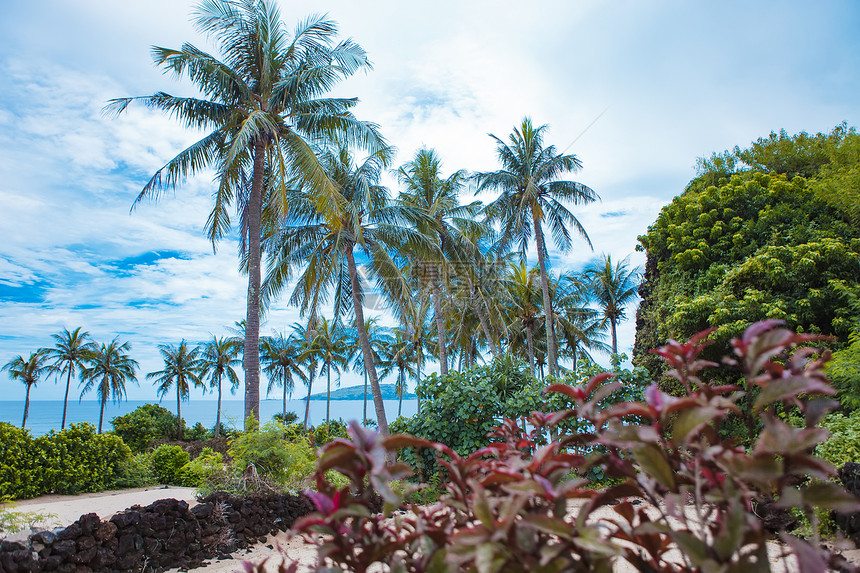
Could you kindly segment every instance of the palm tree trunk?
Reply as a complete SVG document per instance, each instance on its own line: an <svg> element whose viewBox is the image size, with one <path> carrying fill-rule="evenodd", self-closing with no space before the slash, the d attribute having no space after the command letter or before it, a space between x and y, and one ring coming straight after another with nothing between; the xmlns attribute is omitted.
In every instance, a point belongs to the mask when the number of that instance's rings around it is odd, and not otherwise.
<svg viewBox="0 0 860 573"><path fill-rule="evenodd" d="M283 385L282 408L282 423L286 424L286 413L287 393L287 389L286 370L283 374Z"/></svg>
<svg viewBox="0 0 860 573"><path fill-rule="evenodd" d="M102 434L103 421L103 417L107 396L103 396L100 402L100 412L99 419L98 434Z"/></svg>
<svg viewBox="0 0 860 573"><path fill-rule="evenodd" d="M262 192L265 162L265 143L260 140L255 143L254 156L253 181L247 207L248 211L248 273L249 277L243 362L245 374L245 397L244 412L245 420L253 416L259 422L260 417L259 412L260 391L259 334L261 272L261 226Z"/></svg>
<svg viewBox="0 0 860 573"><path fill-rule="evenodd" d="M416 387L420 383L421 377L421 364L422 362L420 353L418 353L416 361ZM420 414L421 410L421 399L419 394L417 406L417 413Z"/></svg>
<svg viewBox="0 0 860 573"><path fill-rule="evenodd" d="M69 394L71 374L72 374L71 365L70 366L67 378L67 382L65 390L64 401L63 413L61 426L61 430L65 429L66 418L67 412L68 394Z"/></svg>
<svg viewBox="0 0 860 573"><path fill-rule="evenodd" d="M403 369L401 366L399 374L399 382L400 386L399 390L398 417L401 417L402 409L402 405L404 390L403 384L404 380L403 375Z"/></svg>
<svg viewBox="0 0 860 573"><path fill-rule="evenodd" d="M363 406L363 410L362 425L366 425L367 415L367 402L368 382L368 378L365 370L364 377L364 391Z"/></svg>
<svg viewBox="0 0 860 573"><path fill-rule="evenodd" d="M494 339L491 334L486 315L483 307L479 301L475 305L476 311L478 315L481 327L490 345L492 354L494 358L497 358L499 354L499 349Z"/></svg>
<svg viewBox="0 0 860 573"><path fill-rule="evenodd" d="M554 325L554 319L552 307L552 303L549 290L548 278L544 256L545 248L544 239L540 221L536 210L532 209L535 237L537 244L537 250L542 291L546 324L547 349L548 357L548 371L550 375L554 375L557 370L557 356Z"/></svg>
<svg viewBox="0 0 860 573"><path fill-rule="evenodd" d="M181 410L180 387L180 383L177 379L177 430L178 440L182 442L182 421Z"/></svg>
<svg viewBox="0 0 860 573"><path fill-rule="evenodd" d="M528 354L530 369L532 376L536 376L535 367L534 349L533 334L530 326L526 326L525 331L526 329L527 344Z"/></svg>
<svg viewBox="0 0 860 573"><path fill-rule="evenodd" d="M221 378L219 374L217 380L218 395L217 408L216 419L216 423L214 433L214 438L217 440L219 437L220 427L221 405L222 394L221 387Z"/></svg>
<svg viewBox="0 0 860 573"><path fill-rule="evenodd" d="M26 428L26 423L28 415L29 403L29 397L31 388L31 384L26 384L26 393L24 410L22 424L22 429Z"/></svg>
<svg viewBox="0 0 860 573"><path fill-rule="evenodd" d="M326 424L328 425L330 421L331 382L331 375L330 377L331 369L331 364L330 360L327 364L327 391L326 414Z"/></svg>
<svg viewBox="0 0 860 573"><path fill-rule="evenodd" d="M617 337L616 322L614 319L610 319L610 324L612 343L612 354L618 354L617 343Z"/></svg>
<svg viewBox="0 0 860 573"><path fill-rule="evenodd" d="M304 420L304 428L306 431L308 427L309 411L310 400L315 370L315 364L313 364L310 372L308 388L308 392L306 400L306 408Z"/></svg>
<svg viewBox="0 0 860 573"><path fill-rule="evenodd" d="M441 295L437 277L437 270L434 268L432 272L431 284L436 325L438 338L437 342L439 351L440 367L440 375L445 376L448 372L448 363L446 343L447 339L441 303Z"/></svg>
<svg viewBox="0 0 860 573"><path fill-rule="evenodd" d="M373 356L365 325L356 267L351 245L347 245L344 250L348 261L356 325L364 358L365 370L368 375L376 412L379 433L383 436L389 436L388 426L381 392L374 363Z"/></svg>

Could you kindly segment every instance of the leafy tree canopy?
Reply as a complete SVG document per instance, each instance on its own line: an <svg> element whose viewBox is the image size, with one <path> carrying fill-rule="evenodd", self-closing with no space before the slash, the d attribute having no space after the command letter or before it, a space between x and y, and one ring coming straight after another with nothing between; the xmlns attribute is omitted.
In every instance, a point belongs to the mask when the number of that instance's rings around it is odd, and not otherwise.
<svg viewBox="0 0 860 573"><path fill-rule="evenodd" d="M784 320L790 328L836 336L835 349L841 348L856 328L855 313L850 304L860 293L860 236L858 190L860 186L860 136L843 124L828 134L788 136L784 131L756 141L747 149L736 148L699 161L699 175L661 213L640 241L647 253L645 280L640 289L643 300L638 312L634 361L655 373L661 369L657 360L644 352L670 339L684 339L705 328L716 328L713 355L725 354L727 341L753 322L769 318Z"/></svg>

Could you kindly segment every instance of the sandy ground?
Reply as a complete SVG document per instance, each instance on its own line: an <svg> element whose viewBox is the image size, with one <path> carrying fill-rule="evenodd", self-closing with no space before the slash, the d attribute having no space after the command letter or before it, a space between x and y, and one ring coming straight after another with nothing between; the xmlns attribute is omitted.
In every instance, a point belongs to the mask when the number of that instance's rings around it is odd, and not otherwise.
<svg viewBox="0 0 860 573"><path fill-rule="evenodd" d="M191 506L196 503L193 488L163 486L70 496L46 496L17 502L14 510L52 514L45 527L68 525L84 514L94 512L104 519L134 505L144 506L160 499L173 498L187 501ZM291 562L297 562L302 572L311 571L311 566L315 563L316 547L299 539L290 539L289 533L282 533L263 542L250 549L237 551L230 560L211 560L207 566L192 571L203 573L232 573L238 571L244 572L243 561L258 563L266 560L265 569L266 573L275 573L284 556ZM788 573L793 573L799 570L794 560L779 559L783 549L779 544L773 543L768 546L773 571ZM610 508L604 508L595 513L594 518L601 519L615 515ZM634 573L636 569L623 562L615 569L620 573ZM21 533L9 539L25 539L28 533ZM856 561L858 556L846 555L852 561ZM576 507L571 507L571 511L576 511Z"/></svg>
<svg viewBox="0 0 860 573"><path fill-rule="evenodd" d="M194 488L170 486L154 486L150 487L82 494L73 496L53 495L43 496L26 500L20 500L13 503L11 509L20 512L31 512L47 515L38 525L47 529L71 524L84 514L95 513L103 520L134 505L148 505L160 499L173 498L186 501L191 505L195 505ZM29 531L14 534L8 538L13 540L26 539Z"/></svg>

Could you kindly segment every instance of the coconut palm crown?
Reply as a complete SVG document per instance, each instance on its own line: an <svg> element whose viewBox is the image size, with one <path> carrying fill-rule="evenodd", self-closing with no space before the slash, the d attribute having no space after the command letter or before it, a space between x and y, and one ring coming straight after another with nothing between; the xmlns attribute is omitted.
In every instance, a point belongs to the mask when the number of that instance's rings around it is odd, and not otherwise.
<svg viewBox="0 0 860 573"><path fill-rule="evenodd" d="M178 439L182 441L182 426L181 401L188 400L190 393L190 384L205 388L205 384L201 378L204 368L204 363L200 356L201 352L199 347L189 348L187 343L183 339L178 346L163 344L159 345L158 348L164 362L164 368L159 371L148 373L145 378L154 380L157 387L157 392L160 399L173 387L175 387L177 408L177 431Z"/></svg>
<svg viewBox="0 0 860 573"><path fill-rule="evenodd" d="M98 432L102 433L104 411L106 403L109 398L118 403L126 396L126 385L130 382L137 383L137 376L138 362L128 355L132 345L128 342L120 343L118 338L114 338L110 343L103 343L92 351L88 359L88 363L81 373L82 386L81 397L94 387L100 403L100 408Z"/></svg>
<svg viewBox="0 0 860 573"><path fill-rule="evenodd" d="M22 424L22 429L26 427L30 401L30 391L38 382L41 375L46 369L44 352L38 351L33 353L26 359L22 356L18 356L6 363L1 369L7 371L11 379L20 381L26 385L26 396Z"/></svg>
<svg viewBox="0 0 860 573"><path fill-rule="evenodd" d="M42 349L46 358L51 361L49 368L51 372L56 375L58 380L64 375L66 379L61 429L65 429L69 390L72 377L80 373L95 349L95 345L88 332L82 330L81 326L71 331L64 327L63 332L51 335L55 342L53 347Z"/></svg>

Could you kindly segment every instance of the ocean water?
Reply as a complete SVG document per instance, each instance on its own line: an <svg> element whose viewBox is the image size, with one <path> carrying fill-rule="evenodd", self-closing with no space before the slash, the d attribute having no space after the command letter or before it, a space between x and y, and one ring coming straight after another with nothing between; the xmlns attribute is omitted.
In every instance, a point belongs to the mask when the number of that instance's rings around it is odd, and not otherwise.
<svg viewBox="0 0 860 573"><path fill-rule="evenodd" d="M63 401L40 401L32 400L30 404L26 428L35 436L43 435L53 429L59 431L61 426ZM182 403L181 407L183 419L189 427L199 422L208 428L215 427L217 400L197 400ZM68 404L67 425L71 423L89 422L98 428L99 402L91 400L78 401L70 400ZM362 400L333 400L331 404L331 419L361 420L363 404ZM241 428L244 408L243 400L223 400L221 418L223 425ZM103 431L112 430L110 419L125 414L150 401L124 401L119 404L108 402L105 407ZM0 401L0 420L20 427L23 415L24 400L18 401ZM326 400L310 400L309 424L316 425L326 420ZM260 411L262 421L267 421L282 410L282 399L261 400ZM305 400L287 400L287 411L295 412L302 422L305 410ZM397 418L398 400L385 400L386 419L390 422ZM403 416L413 416L417 411L417 400L403 400L402 411ZM166 398L159 404L176 414L176 402ZM368 399L367 418L376 420L373 401Z"/></svg>

